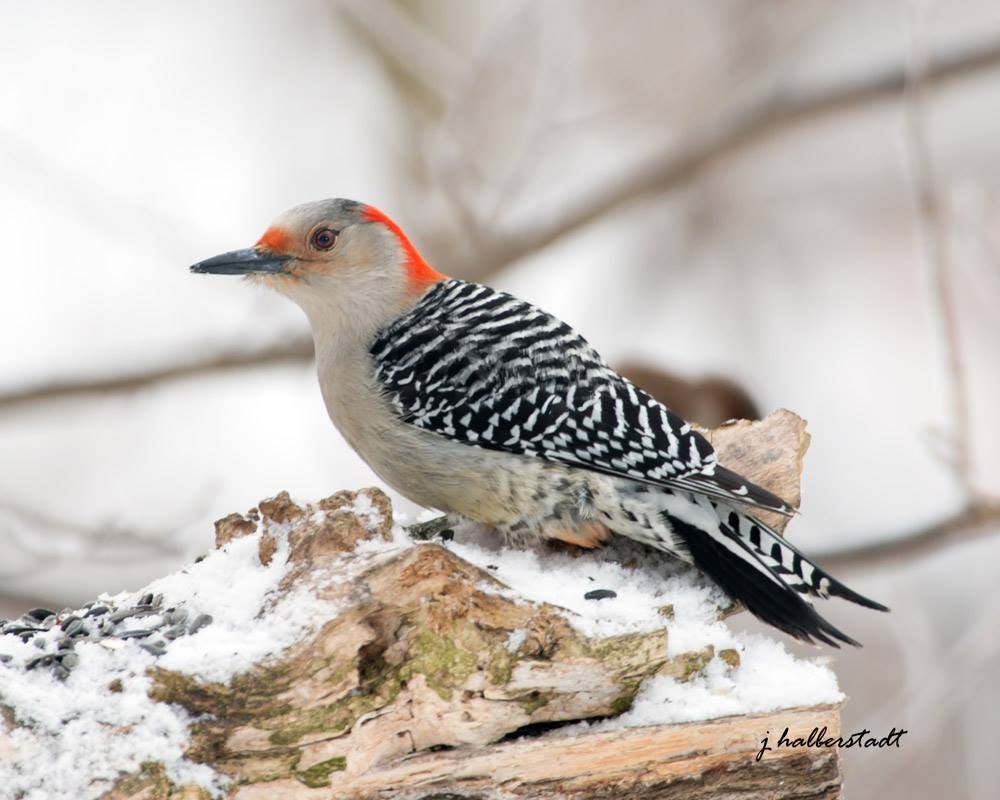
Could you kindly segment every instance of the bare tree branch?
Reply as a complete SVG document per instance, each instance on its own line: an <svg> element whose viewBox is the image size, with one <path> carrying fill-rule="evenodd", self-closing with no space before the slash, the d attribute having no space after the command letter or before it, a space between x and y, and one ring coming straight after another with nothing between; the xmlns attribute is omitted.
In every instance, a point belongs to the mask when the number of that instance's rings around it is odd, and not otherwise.
<svg viewBox="0 0 1000 800"><path fill-rule="evenodd" d="M184 549L178 541L166 531L136 531L111 523L88 524L59 518L31 507L7 501L0 501L0 537L8 540L4 546L6 567L0 569L0 578L7 579L38 571L86 554L88 561L98 563L132 563L147 559L152 555L180 557ZM8 565L19 555L23 564L13 568Z"/></svg>
<svg viewBox="0 0 1000 800"><path fill-rule="evenodd" d="M1000 534L1000 500L981 499L964 508L933 523L889 540L879 540L873 535L871 543L853 547L816 553L816 560L831 571L843 570L876 569L890 562L895 564L929 555L954 544Z"/></svg>
<svg viewBox="0 0 1000 800"><path fill-rule="evenodd" d="M444 108L448 94L456 81L465 74L466 64L441 41L405 11L398 2L375 3L349 0L336 5L339 15L365 37L381 58L410 79L419 90L418 99L436 109Z"/></svg>
<svg viewBox="0 0 1000 800"><path fill-rule="evenodd" d="M843 80L803 94L784 93L748 110L714 130L692 138L693 144L677 152L664 155L601 187L558 215L541 221L535 228L520 228L518 232L496 240L493 246L468 263L445 265L453 273L471 280L481 279L498 271L514 261L543 248L588 225L609 212L635 201L669 191L690 183L708 167L772 134L781 128L853 109L864 104L895 98L900 99L907 84L908 69L906 64L898 64L857 78ZM924 73L925 80L942 82L959 79L976 72L1000 67L1000 41L989 41L938 56L929 63Z"/></svg>
<svg viewBox="0 0 1000 800"><path fill-rule="evenodd" d="M113 521L90 523L63 518L20 503L0 499L0 549L4 554L0 578L6 580L37 575L48 569L84 559L88 564L121 565L144 563L153 558L176 560L185 554L186 548L176 534L177 530L205 514L216 488L207 484L189 504L159 529L140 530L123 526ZM20 614L25 608L53 606L53 598L42 599L28 589L5 587L0 593L0 617Z"/></svg>
<svg viewBox="0 0 1000 800"><path fill-rule="evenodd" d="M948 255L945 225L933 163L924 125L924 85L930 73L920 29L923 20L917 16L913 21L911 52L906 85L906 116L909 151L918 224L931 281L931 303L943 348L950 423L949 442L950 451L949 464L964 495L964 508L932 524L893 539L817 555L819 560L835 569L877 568L889 561L896 563L924 556L956 543L1000 534L1000 501L978 496L972 481L970 412L959 339L958 320L951 280L952 270Z"/></svg>
<svg viewBox="0 0 1000 800"><path fill-rule="evenodd" d="M688 149L662 158L600 188L558 216L542 221L538 226L495 241L471 262L453 266L451 272L470 279L482 279L528 254L553 243L627 203L685 185L714 162L756 142L781 127L848 110L862 104L896 97L906 88L906 65L898 65L860 77L845 80L806 94L785 94L752 109L713 134L701 137ZM192 378L200 374L273 364L308 360L312 353L311 344L305 337L256 351L228 353L120 377L61 381L0 394L0 411L43 400L139 390L164 381ZM929 63L924 77L929 81L950 81L1000 65L1000 41L990 41L939 56Z"/></svg>
<svg viewBox="0 0 1000 800"><path fill-rule="evenodd" d="M138 391L163 382L192 378L202 374L222 372L285 363L301 363L313 357L313 341L306 335L252 351L232 351L185 363L178 363L147 371L115 376L75 380L71 379L14 390L0 396L0 412L9 411L23 405L44 401Z"/></svg>
<svg viewBox="0 0 1000 800"><path fill-rule="evenodd" d="M956 481L968 504L975 495L971 469L970 409L960 343L959 320L952 283L955 272L948 253L945 211L942 207L936 172L926 131L926 93L925 80L928 69L922 7L914 6L912 11L910 55L904 105L907 128L907 148L911 170L918 231L923 249L925 266L930 276L930 307L943 352L948 430L948 460Z"/></svg>

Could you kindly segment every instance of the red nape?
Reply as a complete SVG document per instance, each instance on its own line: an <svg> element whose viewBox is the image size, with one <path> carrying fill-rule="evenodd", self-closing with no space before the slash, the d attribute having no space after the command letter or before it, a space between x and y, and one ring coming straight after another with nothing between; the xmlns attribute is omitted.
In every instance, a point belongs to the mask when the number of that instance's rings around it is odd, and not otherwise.
<svg viewBox="0 0 1000 800"><path fill-rule="evenodd" d="M270 227L257 242L255 246L278 252L284 251L289 240L289 236L284 229L277 227Z"/></svg>
<svg viewBox="0 0 1000 800"><path fill-rule="evenodd" d="M369 205L364 208L362 215L366 220L383 224L393 233L399 242L406 256L406 264L412 284L415 290L421 290L431 283L435 283L446 279L446 276L433 269L422 257L399 226L381 211Z"/></svg>

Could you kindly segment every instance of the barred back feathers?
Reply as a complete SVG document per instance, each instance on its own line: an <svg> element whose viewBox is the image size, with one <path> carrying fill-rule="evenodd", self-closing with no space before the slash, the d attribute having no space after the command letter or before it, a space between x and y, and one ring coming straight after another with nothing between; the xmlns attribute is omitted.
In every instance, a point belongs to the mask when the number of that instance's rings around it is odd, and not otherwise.
<svg viewBox="0 0 1000 800"><path fill-rule="evenodd" d="M749 514L754 507L790 514L795 510L780 498L718 464L712 445L678 415L610 369L585 339L560 320L511 295L476 284L447 279L431 288L415 307L381 331L370 348L376 381L403 422L454 441L607 475L620 480L620 514L606 512L610 529L692 561L759 618L800 639L858 644L822 618L805 598L835 595L880 611L886 608L855 593L820 569L776 532ZM649 522L650 511L659 517L659 527Z"/></svg>

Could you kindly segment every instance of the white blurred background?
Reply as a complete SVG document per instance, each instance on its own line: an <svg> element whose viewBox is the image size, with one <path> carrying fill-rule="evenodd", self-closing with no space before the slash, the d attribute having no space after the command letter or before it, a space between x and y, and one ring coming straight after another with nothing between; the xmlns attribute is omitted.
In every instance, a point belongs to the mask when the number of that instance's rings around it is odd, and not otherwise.
<svg viewBox="0 0 1000 800"><path fill-rule="evenodd" d="M235 281L189 275L189 263L254 242L278 212L302 201L338 196L374 203L396 219L434 266L456 277L486 281L529 299L577 326L609 360L693 381L715 375L742 387L762 413L785 406L807 418L813 439L804 474L803 510L789 534L854 587L894 608L890 617L832 604L828 616L867 647L833 655L846 694L845 730L908 728L900 750L847 752L846 784L852 797L995 797L995 726L1000 720L1000 604L995 593L1000 534L1000 6L988 0L925 2L730 0L638 2L332 2L47 2L0 4L0 229L0 617L141 585L210 547L213 520L284 489L305 500L378 482L327 422L313 373L306 321L290 302Z"/></svg>

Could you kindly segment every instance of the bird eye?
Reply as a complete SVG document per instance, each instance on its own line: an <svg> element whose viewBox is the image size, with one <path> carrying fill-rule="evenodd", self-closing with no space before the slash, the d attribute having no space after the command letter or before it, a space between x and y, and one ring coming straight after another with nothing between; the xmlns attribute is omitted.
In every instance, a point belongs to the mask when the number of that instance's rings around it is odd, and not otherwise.
<svg viewBox="0 0 1000 800"><path fill-rule="evenodd" d="M337 236L337 232L327 228L323 228L314 232L312 236L312 243L314 247L320 250L329 250L335 243Z"/></svg>

